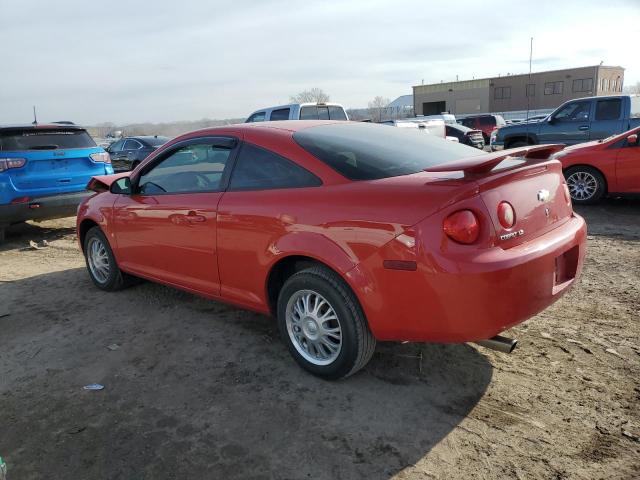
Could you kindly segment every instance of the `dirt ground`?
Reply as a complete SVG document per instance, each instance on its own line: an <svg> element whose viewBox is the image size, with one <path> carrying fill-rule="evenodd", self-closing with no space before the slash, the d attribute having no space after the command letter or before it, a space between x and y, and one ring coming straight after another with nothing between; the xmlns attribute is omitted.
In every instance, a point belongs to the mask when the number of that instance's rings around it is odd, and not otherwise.
<svg viewBox="0 0 640 480"><path fill-rule="evenodd" d="M507 333L521 340L519 348L510 356L471 345L380 344L369 367L343 382L326 382L310 376L297 367L280 342L273 320L148 282L112 295L97 290L90 282L75 240L72 218L15 228L0 249L0 454L8 463L8 479L305 479L373 479L480 478L553 479L640 478L640 200L610 200L599 206L579 209L589 223L589 252L581 282L551 308ZM49 247L27 251L29 240L47 239ZM103 383L103 391L83 391L83 385Z"/></svg>

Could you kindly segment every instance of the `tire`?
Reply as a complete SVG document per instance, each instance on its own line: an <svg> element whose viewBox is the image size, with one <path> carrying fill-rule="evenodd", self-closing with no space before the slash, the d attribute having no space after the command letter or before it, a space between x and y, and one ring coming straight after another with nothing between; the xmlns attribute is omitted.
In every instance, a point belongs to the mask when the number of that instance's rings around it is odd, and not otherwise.
<svg viewBox="0 0 640 480"><path fill-rule="evenodd" d="M95 286L104 291L116 291L131 285L131 277L120 271L115 260L113 253L105 236L99 227L95 226L88 230L84 240L84 252L88 273Z"/></svg>
<svg viewBox="0 0 640 480"><path fill-rule="evenodd" d="M140 163L140 161L134 161L131 166L131 170L135 170L135 169Z"/></svg>
<svg viewBox="0 0 640 480"><path fill-rule="evenodd" d="M325 267L315 266L296 273L287 279L278 295L277 313L278 325L282 339L294 359L302 368L315 375L330 380L334 380L350 376L365 366L371 358L375 349L376 341L368 327L366 319L357 299L351 290L337 274ZM327 320L316 322L318 318L327 317ZM322 334L323 330L332 332Z"/></svg>
<svg viewBox="0 0 640 480"><path fill-rule="evenodd" d="M510 143L508 148L515 148L526 147L530 145L528 142L524 141L516 141L512 143Z"/></svg>
<svg viewBox="0 0 640 480"><path fill-rule="evenodd" d="M585 166L575 166L567 169L564 174L573 204L583 205L594 204L600 201L607 191L606 181L603 175L597 170L591 167Z"/></svg>

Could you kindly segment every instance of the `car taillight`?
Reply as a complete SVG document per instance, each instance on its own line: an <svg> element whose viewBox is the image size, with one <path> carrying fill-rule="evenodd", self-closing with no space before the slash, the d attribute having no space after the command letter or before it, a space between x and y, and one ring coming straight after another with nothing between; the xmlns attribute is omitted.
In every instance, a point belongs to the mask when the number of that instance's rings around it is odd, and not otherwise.
<svg viewBox="0 0 640 480"><path fill-rule="evenodd" d="M90 154L91 161L102 163L111 163L111 159L109 154L105 152L101 152L97 153Z"/></svg>
<svg viewBox="0 0 640 480"><path fill-rule="evenodd" d="M508 202L502 201L498 206L497 212L499 221L502 226L507 229L512 227L515 222L515 213L513 207Z"/></svg>
<svg viewBox="0 0 640 480"><path fill-rule="evenodd" d="M479 235L480 227L478 219L472 211L468 210L460 210L448 216L443 223L443 230L452 240L464 244L470 244L476 241Z"/></svg>
<svg viewBox="0 0 640 480"><path fill-rule="evenodd" d="M23 158L0 158L0 172L3 171L14 168L20 168L24 166L27 160Z"/></svg>

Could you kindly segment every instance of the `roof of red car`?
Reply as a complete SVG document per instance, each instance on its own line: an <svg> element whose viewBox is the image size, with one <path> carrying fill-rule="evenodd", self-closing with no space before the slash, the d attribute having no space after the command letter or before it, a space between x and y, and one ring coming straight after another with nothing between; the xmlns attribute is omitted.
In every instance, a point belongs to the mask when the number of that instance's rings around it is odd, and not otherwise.
<svg viewBox="0 0 640 480"><path fill-rule="evenodd" d="M245 123L228 126L229 127L244 129L276 129L294 132L317 126L341 123L350 123L345 121L329 120L285 120L281 121L275 121L259 122Z"/></svg>

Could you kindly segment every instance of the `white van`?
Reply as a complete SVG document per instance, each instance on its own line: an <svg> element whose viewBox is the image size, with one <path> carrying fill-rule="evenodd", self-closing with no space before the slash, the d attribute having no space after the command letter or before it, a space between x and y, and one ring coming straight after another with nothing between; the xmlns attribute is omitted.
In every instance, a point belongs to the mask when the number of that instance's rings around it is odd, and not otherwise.
<svg viewBox="0 0 640 480"><path fill-rule="evenodd" d="M245 122L248 123L268 121L287 120L348 120L348 116L342 105L337 103L299 103L278 106L261 109L256 111L249 116Z"/></svg>

